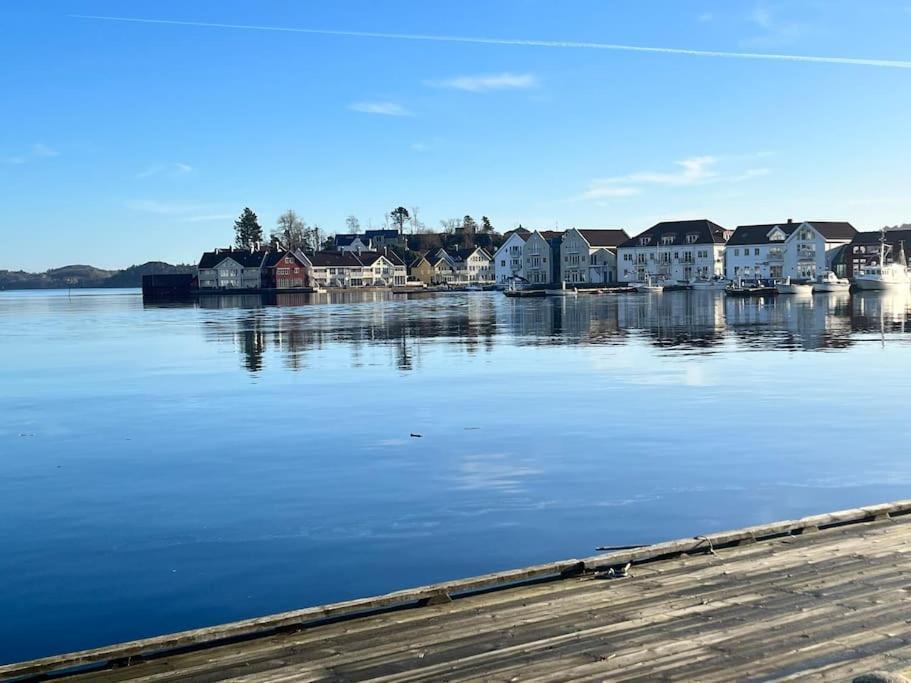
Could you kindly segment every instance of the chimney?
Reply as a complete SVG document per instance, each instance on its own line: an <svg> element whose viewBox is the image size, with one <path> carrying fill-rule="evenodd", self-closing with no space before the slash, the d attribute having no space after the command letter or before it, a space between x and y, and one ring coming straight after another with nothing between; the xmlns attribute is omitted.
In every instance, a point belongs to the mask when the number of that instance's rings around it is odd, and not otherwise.
<svg viewBox="0 0 911 683"><path fill-rule="evenodd" d="M788 218L787 220L787 224L789 225L793 224L793 220L792 218Z"/></svg>

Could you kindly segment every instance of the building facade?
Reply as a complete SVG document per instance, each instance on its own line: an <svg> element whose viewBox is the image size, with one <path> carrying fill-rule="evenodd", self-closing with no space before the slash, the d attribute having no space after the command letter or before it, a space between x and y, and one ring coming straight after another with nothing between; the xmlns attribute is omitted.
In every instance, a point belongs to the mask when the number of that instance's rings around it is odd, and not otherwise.
<svg viewBox="0 0 911 683"><path fill-rule="evenodd" d="M263 270L269 251L259 250L231 249L232 248L204 252L197 266L197 275L200 289L220 289L227 290L260 289L263 285Z"/></svg>
<svg viewBox="0 0 911 683"><path fill-rule="evenodd" d="M618 279L622 282L643 282L649 279L658 282L672 283L723 276L725 244L733 232L707 219L661 222L623 243L618 249Z"/></svg>
<svg viewBox="0 0 911 683"><path fill-rule="evenodd" d="M530 233L524 230L516 230L509 234L505 241L495 253L493 257L495 283L500 286L506 286L512 282L521 282L525 281L523 250L525 243Z"/></svg>
<svg viewBox="0 0 911 683"><path fill-rule="evenodd" d="M523 248L523 268L527 282L532 285L551 285L560 281L560 249L563 233L556 231L539 231L535 230L527 239Z"/></svg>
<svg viewBox="0 0 911 683"><path fill-rule="evenodd" d="M602 283L615 282L617 278L616 267L616 251L619 246L629 240L629 235L623 229L578 229L574 228L564 232L560 247L560 279L568 284L597 282ZM593 260L595 254L599 255Z"/></svg>
<svg viewBox="0 0 911 683"><path fill-rule="evenodd" d="M308 288L311 284L306 263L291 251L279 251L269 253L264 267L263 286L278 289L291 289Z"/></svg>
<svg viewBox="0 0 911 683"><path fill-rule="evenodd" d="M911 250L911 229L895 229L884 231L858 232L849 244L845 261L846 270L844 277L852 278L868 266L879 265L880 255L880 241L883 237L886 243L885 254L886 264L897 262L908 262L908 255Z"/></svg>

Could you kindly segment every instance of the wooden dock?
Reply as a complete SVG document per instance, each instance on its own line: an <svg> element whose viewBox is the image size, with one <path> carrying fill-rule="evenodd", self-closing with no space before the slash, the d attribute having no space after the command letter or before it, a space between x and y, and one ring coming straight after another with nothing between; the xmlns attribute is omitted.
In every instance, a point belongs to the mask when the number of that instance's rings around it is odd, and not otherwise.
<svg viewBox="0 0 911 683"><path fill-rule="evenodd" d="M233 681L256 682L343 680L417 681L660 680L715 681L752 680L847 680L872 670L908 671L911 659L911 501L903 501L636 548L292 612L0 667L0 680L145 681Z"/></svg>

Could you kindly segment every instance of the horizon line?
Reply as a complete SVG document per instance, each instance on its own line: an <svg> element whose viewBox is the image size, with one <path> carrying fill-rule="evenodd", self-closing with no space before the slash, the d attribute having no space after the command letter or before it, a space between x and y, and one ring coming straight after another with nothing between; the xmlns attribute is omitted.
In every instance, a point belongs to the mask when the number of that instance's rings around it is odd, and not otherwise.
<svg viewBox="0 0 911 683"><path fill-rule="evenodd" d="M237 30L282 32L347 37L471 44L621 51L666 54L717 58L835 64L884 68L911 69L911 61L830 56L796 55L773 53L739 52L590 42L497 38L343 30L236 24L209 22L94 15L70 14L70 18L89 20L215 28Z"/></svg>

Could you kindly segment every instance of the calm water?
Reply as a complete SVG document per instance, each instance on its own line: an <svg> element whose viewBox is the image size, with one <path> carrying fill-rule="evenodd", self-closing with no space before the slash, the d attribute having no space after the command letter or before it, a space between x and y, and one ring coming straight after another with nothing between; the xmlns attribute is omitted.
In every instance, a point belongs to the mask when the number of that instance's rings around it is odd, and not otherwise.
<svg viewBox="0 0 911 683"><path fill-rule="evenodd" d="M510 300L499 294L473 293L404 299L369 293L310 306L307 297L279 299L275 307L245 296L211 299L198 306L146 307L134 291L0 292L0 661L28 658L550 560L590 555L598 545L644 543L908 496L911 472L908 462L911 338L908 300L873 293L753 302L700 293Z"/></svg>

